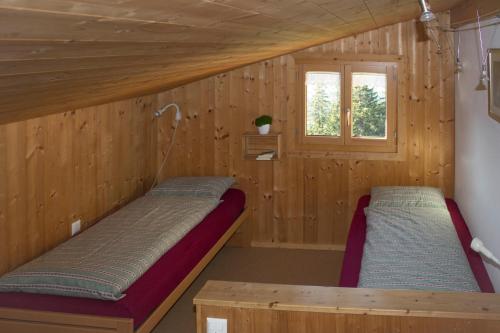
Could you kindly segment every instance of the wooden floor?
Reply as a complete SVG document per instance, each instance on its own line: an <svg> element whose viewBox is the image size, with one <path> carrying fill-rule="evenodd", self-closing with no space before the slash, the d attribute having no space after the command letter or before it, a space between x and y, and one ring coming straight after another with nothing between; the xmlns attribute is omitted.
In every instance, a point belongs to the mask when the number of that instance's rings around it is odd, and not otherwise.
<svg viewBox="0 0 500 333"><path fill-rule="evenodd" d="M330 286L336 286L338 283L343 252L310 250L267 249L259 248L224 248L202 273L164 318L152 333L192 333L196 332L195 323L195 315L192 300L207 280L219 280L252 282Z"/></svg>

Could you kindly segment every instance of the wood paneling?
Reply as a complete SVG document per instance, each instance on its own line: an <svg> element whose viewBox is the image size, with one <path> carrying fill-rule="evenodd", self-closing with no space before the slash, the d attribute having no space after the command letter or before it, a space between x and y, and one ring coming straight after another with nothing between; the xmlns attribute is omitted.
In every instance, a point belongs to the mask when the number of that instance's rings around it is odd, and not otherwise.
<svg viewBox="0 0 500 333"><path fill-rule="evenodd" d="M454 109L453 102L454 78L452 57L447 36L443 34L438 35L444 50L439 53L434 42L426 39L421 25L413 20L375 30L308 49L300 53L276 58L222 74L159 94L161 104L175 101L180 104L184 114L173 152L161 178L177 175L231 175L236 177L240 185L246 192L253 217L250 237L256 246L267 246L311 248L343 248L354 209L360 196L367 194L373 185L426 185L440 187L448 197L454 197ZM333 159L328 153L300 152L293 151L294 120L296 116L296 68L293 56L326 56L347 58L364 54L397 56L402 58L401 81L399 96L401 135L398 139L403 155L396 160L368 159L358 155L353 158ZM282 154L279 161L260 162L241 159L242 134L254 130L253 120L261 114L270 114L274 118L272 131L282 133ZM159 155L165 155L172 129L171 117L159 121ZM449 23L449 16L445 14L440 17L443 24Z"/></svg>
<svg viewBox="0 0 500 333"><path fill-rule="evenodd" d="M228 333L257 333L261 332L274 333L279 333L283 332L292 333L312 332L319 333L354 333L377 332L432 333L454 332L469 333L481 332L488 333L496 333L500 328L499 321L474 319L476 320L421 317L371 316L360 314L337 314L291 311L282 312L269 310L239 309L230 309L223 307L203 306L197 311L198 325L198 333L207 333L206 327L207 317L214 318L228 318Z"/></svg>
<svg viewBox="0 0 500 333"><path fill-rule="evenodd" d="M109 1L105 0L0 0L0 106L0 123L6 123L161 91L214 74L349 35L416 17L420 11L417 0L322 0L265 1L259 0L150 0ZM462 0L433 0L432 4L434 11L447 10Z"/></svg>
<svg viewBox="0 0 500 333"><path fill-rule="evenodd" d="M228 319L228 333L287 332L343 333L362 332L394 332L423 333L462 332L466 333L483 332L492 333L500 331L500 296L496 294L474 293L462 293L352 288L259 284L237 282L209 281L194 299L197 309L197 333L207 332L206 327L207 317Z"/></svg>
<svg viewBox="0 0 500 333"><path fill-rule="evenodd" d="M0 274L10 270L54 247L70 237L71 223L82 218L84 229L89 227L98 219L145 192L151 184L156 168L156 130L153 114L156 103L155 95L100 106L77 110L0 126Z"/></svg>
<svg viewBox="0 0 500 333"><path fill-rule="evenodd" d="M481 18L487 18L496 15L500 13L500 3L495 0L469 0L461 3L455 7L451 11L451 25L455 27L476 21L478 11Z"/></svg>
<svg viewBox="0 0 500 333"><path fill-rule="evenodd" d="M261 309L271 309L279 311L309 311L314 312L388 316L481 319L500 321L500 295L493 293L462 292L413 290L398 290L367 288L349 288L318 286L291 285L221 281L208 281L194 298L194 305L226 306L234 308Z"/></svg>
<svg viewBox="0 0 500 333"><path fill-rule="evenodd" d="M316 54L347 57L351 54L387 54L400 56L404 59L405 89L399 92L401 109L400 114L406 122L406 135L398 139L405 142L405 160L334 159L323 154L291 153L290 121L296 115L295 84L296 71L293 56L287 55L241 68L154 95L12 123L0 126L0 273L6 272L35 257L69 238L71 222L81 217L86 227L115 208L144 193L149 187L170 143L173 126L173 111L154 121L152 112L169 102L180 103L183 115L171 155L160 178L178 175L233 175L246 193L251 220L238 234L238 239L246 244L251 240L255 245L328 249L342 249L357 199L375 185L428 185L441 187L447 196L453 196L454 160L453 61L446 47L439 55L433 42L423 39L415 22L411 21L386 27L305 50L300 54L308 56ZM271 162L258 162L242 159L242 133L255 130L253 120L262 113L274 116L273 131L282 133L282 152L280 160ZM90 87L97 95L102 86ZM449 17L443 14L442 19L445 24ZM103 78L108 73L100 69Z"/></svg>

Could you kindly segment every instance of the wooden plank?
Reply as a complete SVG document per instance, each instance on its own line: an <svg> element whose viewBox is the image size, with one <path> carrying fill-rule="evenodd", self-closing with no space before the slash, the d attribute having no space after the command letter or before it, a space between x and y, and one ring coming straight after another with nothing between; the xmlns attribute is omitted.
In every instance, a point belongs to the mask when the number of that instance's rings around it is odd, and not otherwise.
<svg viewBox="0 0 500 333"><path fill-rule="evenodd" d="M218 29L204 29L200 27L158 22L125 21L125 20L79 14L67 14L63 12L58 12L27 10L17 10L16 8L0 7L0 18L3 23L0 33L0 39L50 40L67 41L75 40L82 41L133 41L180 42L188 40L192 42L203 42L208 40L219 42L224 39L223 31ZM32 24L23 26L21 21L29 22Z"/></svg>
<svg viewBox="0 0 500 333"><path fill-rule="evenodd" d="M47 119L47 141L45 154L48 162L44 169L43 177L45 184L44 202L46 209L45 220L50 222L45 230L47 239L47 250L52 248L69 238L70 234L70 224L73 220L71 216L75 181L71 181L73 172L72 168L73 164L72 146L73 138L72 134L74 117L74 113L70 112L53 115Z"/></svg>
<svg viewBox="0 0 500 333"><path fill-rule="evenodd" d="M259 241L252 241L250 245L253 247L268 248L290 249L313 250L317 250L340 251L345 251L345 245L328 244L328 243L324 244L304 243L294 243L282 241L271 242Z"/></svg>
<svg viewBox="0 0 500 333"><path fill-rule="evenodd" d="M165 56L178 57L195 52L214 53L229 48L241 49L241 50L254 48L260 50L264 47L271 47L273 44L269 42L256 42L246 43L235 41L228 41L223 43L207 42L190 42L186 41L180 42L150 42L146 41L134 42L117 42L81 41L28 40L14 40L0 40L0 46L3 51L0 55L0 61L19 61L81 59L85 62L85 59L113 58L118 59L122 57L148 57Z"/></svg>
<svg viewBox="0 0 500 333"><path fill-rule="evenodd" d="M441 147L440 152L440 171L441 175L450 175L445 177L441 176L439 180L440 184L439 186L444 189L444 195L453 199L455 191L454 183L455 175L454 163L455 159L455 147L454 143L455 137L455 118L454 114L455 106L455 99L447 97L454 96L455 90L455 63L452 58L448 57L441 58L442 64L440 67L440 101L439 132L439 138ZM452 32L448 32L446 35L441 37L445 45L450 43L454 40ZM449 46L454 48L454 45Z"/></svg>
<svg viewBox="0 0 500 333"><path fill-rule="evenodd" d="M121 56L99 57L78 58L23 60L0 61L0 76L5 77L22 79L21 76L36 75L52 73L60 73L76 71L91 71L97 69L111 69L122 68L125 66L140 68L144 70L151 68L164 68L168 65L176 64L187 68L191 68L191 64L202 59L206 61L213 61L222 56L229 56L230 53L223 50L215 50L211 51L197 50L195 55L183 56L182 60L176 59L183 50L177 50L177 52L166 53L161 55L145 56Z"/></svg>
<svg viewBox="0 0 500 333"><path fill-rule="evenodd" d="M3 230L0 233L0 251L3 255L0 256L0 272L7 272L10 268L10 263L13 259L8 256L10 244L9 236L7 232L8 228L7 217L7 208L8 186L0 186L0 230ZM8 175L6 158L7 154L6 126L0 126L0 184L7 184L7 175Z"/></svg>
<svg viewBox="0 0 500 333"><path fill-rule="evenodd" d="M214 2L207 2L193 1L189 2L175 1L170 1L166 10L165 6L160 2L152 2L146 3L138 1L129 1L118 6L112 3L106 2L78 0L71 3L66 1L54 0L45 1L41 3L35 0L17 0L13 5L12 1L4 3L3 8L11 8L28 9L32 11L43 12L67 14L82 14L91 17L95 16L103 18L134 22L153 23L151 22L162 23L179 24L192 26L196 25L201 26L207 26L222 20L228 20L255 14L255 12L221 4Z"/></svg>
<svg viewBox="0 0 500 333"><path fill-rule="evenodd" d="M477 21L477 10L481 18L487 18L496 15L500 13L500 4L495 0L470 0L468 1L464 1L453 7L450 12L451 16L450 22L452 27L458 27L465 24Z"/></svg>
<svg viewBox="0 0 500 333"><path fill-rule="evenodd" d="M10 332L25 333L36 331L41 333L58 332L82 333L91 332L103 333L107 332L128 333L133 333L133 319L124 318L102 317L98 316L74 314L19 309L7 308L0 308L0 329Z"/></svg>
<svg viewBox="0 0 500 333"><path fill-rule="evenodd" d="M473 320L424 317L407 317L384 315L377 315L309 312L297 311L282 311L270 309L259 309L231 308L216 306L199 306L196 311L200 311L198 332L206 332L207 318L224 318L228 320L228 333L253 333L262 332L277 333L284 332L293 333L308 332L325 333L336 332L340 333L389 332L419 333L424 332L431 333L454 332L480 332L497 333L499 326L498 321L477 319Z"/></svg>
<svg viewBox="0 0 500 333"><path fill-rule="evenodd" d="M46 119L42 118L35 118L26 122L27 127L26 134L26 152L25 161L26 165L27 199L26 210L27 228L29 236L29 258L37 257L44 252L46 248L45 217L44 192L45 187L44 178L39 175L44 173L45 163L46 165L44 150L45 150L46 126Z"/></svg>
<svg viewBox="0 0 500 333"><path fill-rule="evenodd" d="M74 144L78 147L75 151L74 159L74 163L78 165L78 172L75 176L79 181L75 192L80 193L78 214L82 220L84 228L89 227L92 222L100 215L97 202L98 198L98 166L99 136L98 132L100 128L98 120L101 118L98 112L102 109L98 107L94 107L89 110L76 111L76 117L75 130L81 136L74 140Z"/></svg>
<svg viewBox="0 0 500 333"><path fill-rule="evenodd" d="M280 311L299 311L323 313L329 313L388 316L445 318L456 319L472 319L495 320L500 326L500 296L496 294L480 293L464 293L373 289L286 285L219 281L208 281L194 299L194 305L217 306L252 309L270 309Z"/></svg>
<svg viewBox="0 0 500 333"><path fill-rule="evenodd" d="M9 244L9 248L6 254L9 257L10 269L14 267L17 262L25 262L29 257L28 252L30 240L26 237L21 236L29 232L29 227L27 221L27 203L26 190L27 184L25 175L27 166L25 162L26 150L26 123L16 123L6 129L6 168L8 177L3 185L7 190L7 198L6 217L7 221L15 221L15 223L7 223L5 232L8 236Z"/></svg>

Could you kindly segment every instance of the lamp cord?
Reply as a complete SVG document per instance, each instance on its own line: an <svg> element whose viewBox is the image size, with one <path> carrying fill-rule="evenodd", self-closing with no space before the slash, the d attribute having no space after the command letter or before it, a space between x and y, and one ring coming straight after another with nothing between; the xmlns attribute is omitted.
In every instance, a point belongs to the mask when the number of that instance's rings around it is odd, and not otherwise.
<svg viewBox="0 0 500 333"><path fill-rule="evenodd" d="M478 27L478 31L480 43L481 53L481 67L483 67L486 65L487 57L484 53L483 41L482 36L482 32L480 18L479 11L477 10L476 9Z"/></svg>
<svg viewBox="0 0 500 333"><path fill-rule="evenodd" d="M175 141L176 132L179 124L179 120L176 120L176 122L173 133L171 137L171 143L161 164L150 188L148 192L152 190L156 184L163 169L166 163L170 153Z"/></svg>

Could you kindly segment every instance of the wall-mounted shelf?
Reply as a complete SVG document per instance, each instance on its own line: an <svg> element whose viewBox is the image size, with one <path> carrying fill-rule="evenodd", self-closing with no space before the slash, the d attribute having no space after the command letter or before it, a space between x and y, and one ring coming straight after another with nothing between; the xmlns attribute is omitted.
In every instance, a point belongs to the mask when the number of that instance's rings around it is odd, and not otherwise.
<svg viewBox="0 0 500 333"><path fill-rule="evenodd" d="M249 160L256 160L259 155L272 151L276 152L271 160L278 160L281 156L281 133L270 133L266 135L261 135L257 133L244 133L242 143L243 141L243 158Z"/></svg>

